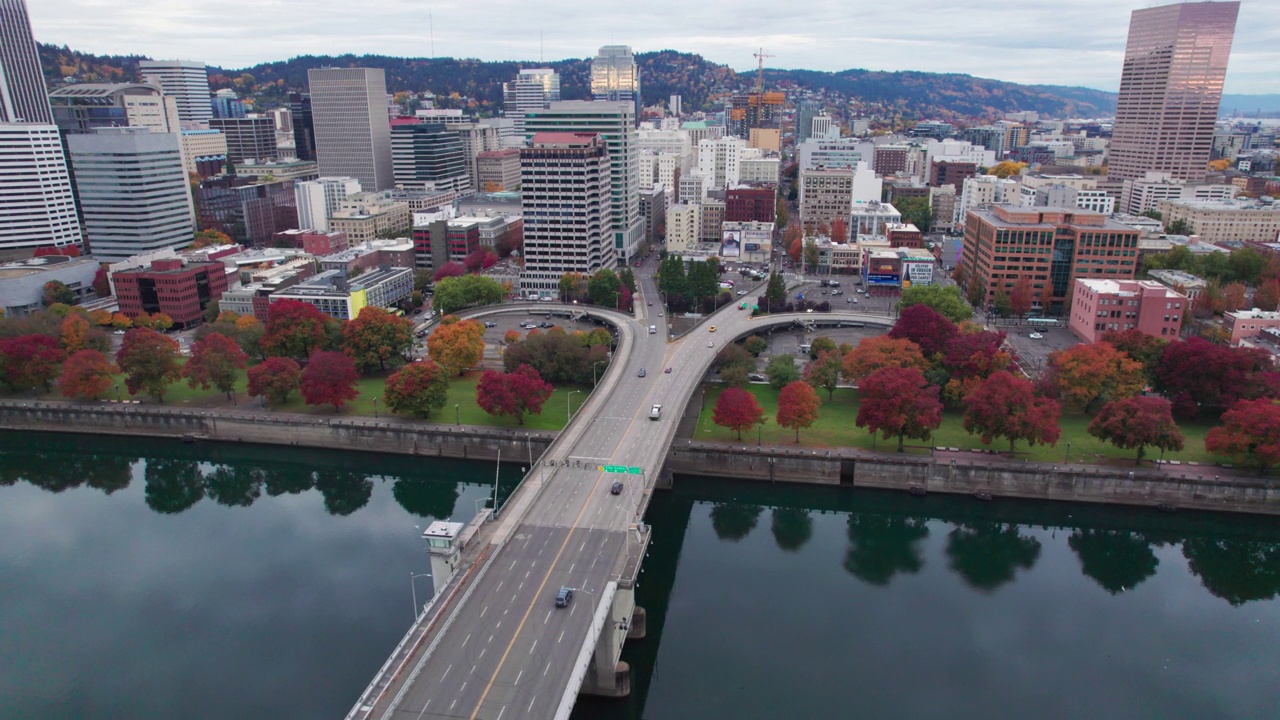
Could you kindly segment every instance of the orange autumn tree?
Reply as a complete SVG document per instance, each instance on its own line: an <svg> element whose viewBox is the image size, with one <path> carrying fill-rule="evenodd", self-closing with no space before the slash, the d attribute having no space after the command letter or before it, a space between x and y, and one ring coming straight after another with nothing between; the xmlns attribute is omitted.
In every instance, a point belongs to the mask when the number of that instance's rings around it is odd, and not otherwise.
<svg viewBox="0 0 1280 720"><path fill-rule="evenodd" d="M475 320L461 320L454 316L446 316L428 338L427 343L431 358L451 376L461 375L466 369L477 367L482 359L485 345L483 339L484 329L482 324Z"/></svg>

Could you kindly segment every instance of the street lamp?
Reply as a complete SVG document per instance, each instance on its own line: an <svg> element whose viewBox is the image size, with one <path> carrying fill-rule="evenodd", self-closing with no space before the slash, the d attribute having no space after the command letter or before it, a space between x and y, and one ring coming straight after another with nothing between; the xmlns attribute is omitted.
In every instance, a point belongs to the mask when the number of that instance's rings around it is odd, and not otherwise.
<svg viewBox="0 0 1280 720"><path fill-rule="evenodd" d="M379 418L378 417L378 399L376 396L372 398L373 409L375 414L375 419Z"/></svg>
<svg viewBox="0 0 1280 720"><path fill-rule="evenodd" d="M607 363L607 360L597 360L593 365L593 388L597 383L597 377L596 373L598 365L602 363Z"/></svg>
<svg viewBox="0 0 1280 720"><path fill-rule="evenodd" d="M460 403L455 403L455 424L460 426L460 414L459 409Z"/></svg>
<svg viewBox="0 0 1280 720"><path fill-rule="evenodd" d="M571 418L570 405L570 401L572 394L581 392L581 390L571 390L566 395L566 428Z"/></svg>
<svg viewBox="0 0 1280 720"><path fill-rule="evenodd" d="M115 383L114 386L117 402L121 402L120 389L119 383Z"/></svg>
<svg viewBox="0 0 1280 720"><path fill-rule="evenodd" d="M1068 462L1069 455L1071 447L1071 441L1067 439L1066 444L1066 452L1064 456L1064 465Z"/></svg>
<svg viewBox="0 0 1280 720"><path fill-rule="evenodd" d="M416 597L416 579L422 577L432 577L432 573L427 573L415 574L411 572L411 590L413 598L413 603L415 622L419 620L421 616L421 607L418 605Z"/></svg>

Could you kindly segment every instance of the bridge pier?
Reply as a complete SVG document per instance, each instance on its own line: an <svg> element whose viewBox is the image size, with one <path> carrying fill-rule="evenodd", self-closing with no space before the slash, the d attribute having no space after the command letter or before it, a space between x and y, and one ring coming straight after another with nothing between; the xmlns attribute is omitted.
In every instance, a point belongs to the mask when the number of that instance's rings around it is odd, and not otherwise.
<svg viewBox="0 0 1280 720"><path fill-rule="evenodd" d="M629 635L636 608L634 601L634 588L619 588L614 597L605 626L599 634L590 666L580 690L581 694L617 698L629 696L630 691L630 666L619 659L622 647Z"/></svg>

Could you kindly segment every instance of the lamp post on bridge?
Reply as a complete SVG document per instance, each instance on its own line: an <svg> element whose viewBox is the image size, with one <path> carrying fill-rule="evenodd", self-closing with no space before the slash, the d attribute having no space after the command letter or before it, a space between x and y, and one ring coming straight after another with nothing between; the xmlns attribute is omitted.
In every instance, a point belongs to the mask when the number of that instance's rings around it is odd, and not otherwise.
<svg viewBox="0 0 1280 720"><path fill-rule="evenodd" d="M460 426L460 413L459 409L460 403L455 403L455 424Z"/></svg>
<svg viewBox="0 0 1280 720"><path fill-rule="evenodd" d="M415 574L411 572L411 590L413 599L415 622L417 622L421 617L422 609L418 604L416 597L416 579L423 577L432 577L432 573L427 573Z"/></svg>
<svg viewBox="0 0 1280 720"><path fill-rule="evenodd" d="M581 390L572 390L567 393L566 398L566 428L571 418L570 401L572 394L581 392Z"/></svg>
<svg viewBox="0 0 1280 720"><path fill-rule="evenodd" d="M593 365L593 387L595 387L597 383L597 369L599 364L608 362L608 360L597 360Z"/></svg>

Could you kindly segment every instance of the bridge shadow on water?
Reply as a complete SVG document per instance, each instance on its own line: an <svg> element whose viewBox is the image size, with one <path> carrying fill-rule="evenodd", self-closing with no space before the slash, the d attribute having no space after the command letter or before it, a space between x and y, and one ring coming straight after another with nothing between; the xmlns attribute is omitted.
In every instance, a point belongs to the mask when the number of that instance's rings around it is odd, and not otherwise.
<svg viewBox="0 0 1280 720"><path fill-rule="evenodd" d="M985 502L969 497L934 494L923 497L885 491L677 476L673 489L655 494L646 519L655 528L637 592L637 604L646 608L648 636L627 645L622 656L632 667L632 696L621 701L581 698L572 716L577 720L639 719L645 716L646 696L652 684L682 550L695 508L709 506L710 527L720 542L737 543L756 533L769 532L778 551L799 553L813 537L815 518L824 515L844 516L846 543L840 570L871 586L887 586L895 577L919 573L924 565L922 547L926 538L944 527L946 567L975 592L989 595L1038 563L1044 532L1063 533L1083 575L1112 596L1131 591L1156 574L1159 548L1178 549L1206 592L1235 606L1280 596L1280 523L1275 518L1185 511L1166 513L1150 508L1004 499Z"/></svg>

